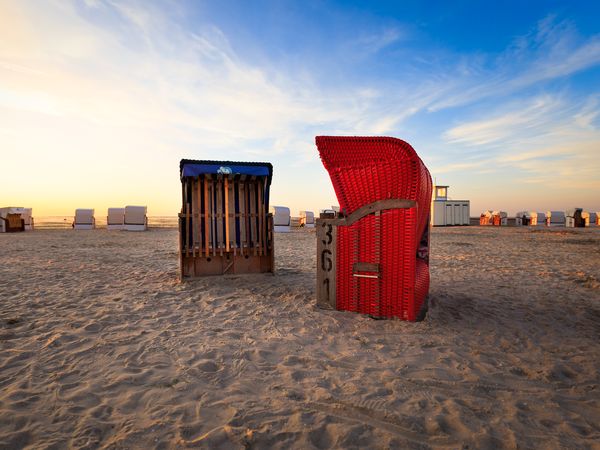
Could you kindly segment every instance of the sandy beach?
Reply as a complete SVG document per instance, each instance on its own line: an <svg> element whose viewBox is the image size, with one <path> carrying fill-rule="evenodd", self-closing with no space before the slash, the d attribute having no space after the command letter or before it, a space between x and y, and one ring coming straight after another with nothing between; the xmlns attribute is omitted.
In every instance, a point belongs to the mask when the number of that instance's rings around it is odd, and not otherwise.
<svg viewBox="0 0 600 450"><path fill-rule="evenodd" d="M315 232L301 231L276 236L276 275L212 277L185 283L178 282L177 230L155 229L142 233L95 231L45 230L0 236L0 449L149 448L479 448L600 449L600 228L570 230L556 229L463 227L434 229L432 239L430 313L421 323L371 319L357 314L318 310L315 299Z"/></svg>

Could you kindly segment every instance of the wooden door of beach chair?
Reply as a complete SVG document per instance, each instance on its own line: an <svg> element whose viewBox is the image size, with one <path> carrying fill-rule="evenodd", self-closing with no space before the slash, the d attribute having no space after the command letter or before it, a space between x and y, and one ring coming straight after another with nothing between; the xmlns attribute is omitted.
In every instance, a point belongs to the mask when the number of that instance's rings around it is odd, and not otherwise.
<svg viewBox="0 0 600 450"><path fill-rule="evenodd" d="M207 275L272 272L274 268L273 229L273 218L269 211L269 191L272 175L272 165L268 163L182 160L180 164L180 174L182 185L182 208L179 218L180 256L181 278L184 279Z"/></svg>
<svg viewBox="0 0 600 450"><path fill-rule="evenodd" d="M396 317L406 320L416 320L424 306L429 287L429 219L432 189L432 182L429 172L412 147L400 139L381 137L340 137L318 136L316 142L322 161L329 174L340 205L342 218L320 219L317 224L318 243L334 243L333 251L322 247L316 259L322 270L318 274L318 299L333 292L332 303L335 308L386 318ZM319 275L328 268L332 268L335 277Z"/></svg>
<svg viewBox="0 0 600 450"><path fill-rule="evenodd" d="M16 232L25 231L24 221L19 213L7 213L4 217L0 218L3 222L3 230L6 232Z"/></svg>
<svg viewBox="0 0 600 450"><path fill-rule="evenodd" d="M27 229L24 214L26 214L26 209L21 207L5 207L0 209L0 232L15 232L24 231Z"/></svg>

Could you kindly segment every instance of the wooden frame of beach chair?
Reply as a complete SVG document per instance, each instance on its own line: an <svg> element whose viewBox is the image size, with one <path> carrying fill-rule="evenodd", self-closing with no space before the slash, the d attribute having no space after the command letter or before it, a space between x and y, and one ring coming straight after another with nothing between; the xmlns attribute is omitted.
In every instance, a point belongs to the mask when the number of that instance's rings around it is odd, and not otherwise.
<svg viewBox="0 0 600 450"><path fill-rule="evenodd" d="M108 208L107 213L107 230L121 230L125 229L125 208Z"/></svg>
<svg viewBox="0 0 600 450"><path fill-rule="evenodd" d="M432 184L429 172L412 147L402 140L388 137L341 137L317 136L316 142L322 161L330 176L342 211L336 218L318 218L317 223L317 304L323 308L352 311L380 318L398 318L411 321L423 319L427 304L426 300L429 289L429 239Z"/></svg>
<svg viewBox="0 0 600 450"><path fill-rule="evenodd" d="M80 208L76 209L74 218L73 225L72 224L74 230L90 230L95 229L95 224L94 209L86 209Z"/></svg>
<svg viewBox="0 0 600 450"><path fill-rule="evenodd" d="M272 167L270 163L220 161L200 161L183 159L180 163L180 177L182 184L182 208L179 217L179 239L180 275L182 280L202 276L213 275L274 272L273 216L269 213L269 192L272 176Z"/></svg>
<svg viewBox="0 0 600 450"><path fill-rule="evenodd" d="M145 231L148 229L147 208L146 206L133 206L129 205L125 207L124 216L124 230L129 231Z"/></svg>

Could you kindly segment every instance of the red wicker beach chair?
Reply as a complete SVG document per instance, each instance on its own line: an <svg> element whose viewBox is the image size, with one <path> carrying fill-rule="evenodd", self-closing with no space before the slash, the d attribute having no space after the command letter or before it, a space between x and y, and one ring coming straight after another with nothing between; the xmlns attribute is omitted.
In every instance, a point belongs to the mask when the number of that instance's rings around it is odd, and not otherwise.
<svg viewBox="0 0 600 450"><path fill-rule="evenodd" d="M322 161L330 176L341 208L341 219L321 219L317 227L336 226L335 253L332 258L335 269L334 298L330 303L337 309L357 312L381 318L395 317L412 321L420 318L429 288L429 220L432 189L431 176L411 145L399 139L387 137L340 137L318 136L316 142ZM328 279L318 280L329 286L332 281Z"/></svg>

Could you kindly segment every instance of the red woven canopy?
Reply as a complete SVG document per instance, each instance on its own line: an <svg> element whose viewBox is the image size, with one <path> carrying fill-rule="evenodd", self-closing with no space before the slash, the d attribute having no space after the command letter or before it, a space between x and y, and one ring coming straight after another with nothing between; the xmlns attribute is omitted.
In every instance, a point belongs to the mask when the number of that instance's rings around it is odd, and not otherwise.
<svg viewBox="0 0 600 450"><path fill-rule="evenodd" d="M415 200L416 206L411 208L383 210L376 214L370 214L351 225L339 227L337 246L336 303L337 309L354 311L378 317L397 317L407 320L416 320L429 289L428 251L423 251L424 244L428 247L428 232L432 184L429 172L414 150L407 142L392 137L347 137L317 136L316 142L322 161L331 178L342 212L347 215L364 206L380 200L393 199ZM363 263L377 265L379 272L378 277L361 277L355 270Z"/></svg>

